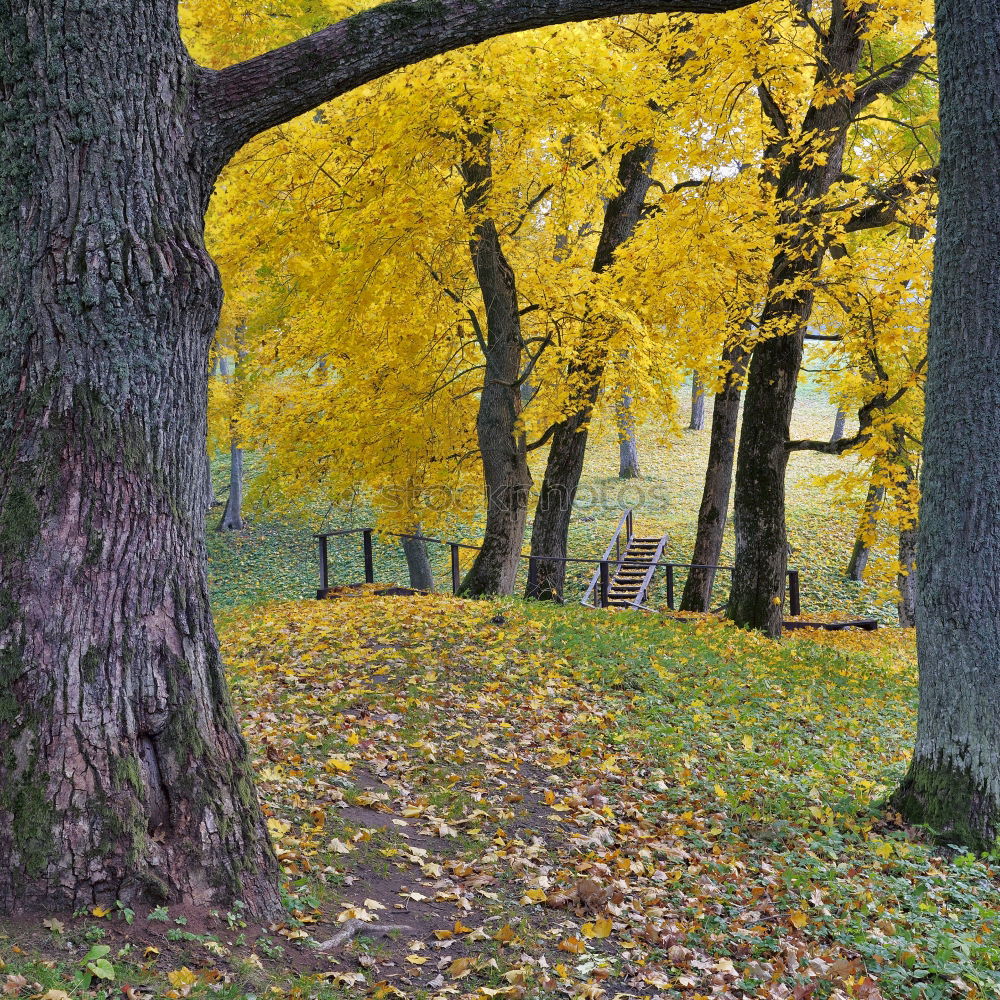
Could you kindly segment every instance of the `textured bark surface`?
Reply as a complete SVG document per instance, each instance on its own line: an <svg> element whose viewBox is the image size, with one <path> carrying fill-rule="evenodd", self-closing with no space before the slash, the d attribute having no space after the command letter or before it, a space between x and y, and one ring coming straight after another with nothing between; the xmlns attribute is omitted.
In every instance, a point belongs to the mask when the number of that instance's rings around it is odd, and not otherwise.
<svg viewBox="0 0 1000 1000"><path fill-rule="evenodd" d="M471 152L462 169L465 185L463 198L466 211L477 220L469 247L482 298L486 320L484 380L477 417L477 439L483 468L487 513L482 545L459 590L463 596L512 594L521 554L532 478L527 463L526 440L518 424L522 406L520 390L523 344L515 276L504 253L495 221L480 215L492 183L489 133L469 135Z"/></svg>
<svg viewBox="0 0 1000 1000"><path fill-rule="evenodd" d="M574 362L570 377L580 385L577 409L555 427L534 517L530 549L536 569L534 587L529 580L526 597L547 600L562 599L567 565L559 560L566 557L573 503L582 474L591 418L605 372L607 353L604 342L588 343ZM640 145L623 154L618 175L621 191L607 202L602 231L593 266L595 273L601 273L611 266L616 250L635 232L651 182L651 172L657 153L652 145Z"/></svg>
<svg viewBox="0 0 1000 1000"><path fill-rule="evenodd" d="M702 567L717 566L721 557L732 484L740 405L742 379L745 373L746 353L739 344L729 344L722 359L728 371L722 390L714 398L709 453L702 499L699 511L696 538L691 560L693 566L688 575L680 604L681 610L704 612L709 611L716 570Z"/></svg>
<svg viewBox="0 0 1000 1000"><path fill-rule="evenodd" d="M863 582L870 556L872 547L868 539L873 538L878 515L885 498L885 487L872 483L868 489L854 545L846 573L848 579L858 582Z"/></svg>
<svg viewBox="0 0 1000 1000"><path fill-rule="evenodd" d="M72 907L111 901L184 899L203 904L243 897L261 915L278 910L277 870L253 784L245 746L230 704L209 608L204 545L207 357L221 298L218 275L202 244L202 218L214 178L201 175L191 102L198 96L198 73L180 44L174 4L135 0L67 6L54 0L29 0L16 6L0 3L0 94L6 113L0 137L0 319L5 348L0 358L0 909L24 903Z"/></svg>
<svg viewBox="0 0 1000 1000"><path fill-rule="evenodd" d="M940 78L942 155L926 392L919 549L917 630L920 683L917 739L911 768L894 801L907 819L935 827L944 840L983 849L996 846L1000 813L1000 600L1000 449L990 446L1000 433L1000 204L1000 132L997 128L996 94L1000 93L1000 0L938 0L937 23Z"/></svg>
<svg viewBox="0 0 1000 1000"><path fill-rule="evenodd" d="M695 431L704 430L705 418L705 386L697 372L692 374L691 403L691 409L688 429Z"/></svg>
<svg viewBox="0 0 1000 1000"><path fill-rule="evenodd" d="M736 555L728 614L737 624L759 629L774 637L780 636L787 570L787 542L785 516L785 486L790 422L802 357L805 328L813 306L812 282L822 265L827 247L813 237L809 219L802 216L802 205L827 193L842 170L846 130L856 112L847 97L809 108L801 132L815 134L814 146L827 154L825 162L804 162L800 154L791 154L774 183L786 235L779 237L760 321L761 328L783 331L755 346L750 362L736 473L734 504ZM854 12L835 4L831 26L823 45L823 63L818 70L818 79L853 77L862 51L862 36L869 11L864 5Z"/></svg>

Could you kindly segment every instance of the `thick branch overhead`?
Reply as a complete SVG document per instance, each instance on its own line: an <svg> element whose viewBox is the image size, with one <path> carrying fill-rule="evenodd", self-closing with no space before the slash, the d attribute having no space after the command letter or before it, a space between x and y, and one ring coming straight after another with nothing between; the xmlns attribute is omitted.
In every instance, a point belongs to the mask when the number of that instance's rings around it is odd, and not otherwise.
<svg viewBox="0 0 1000 1000"><path fill-rule="evenodd" d="M285 122L355 88L405 66L500 35L562 23L641 13L719 13L748 6L754 0L394 0L346 19L305 38L219 72L205 70L204 89L199 111L210 161L220 166L254 135Z"/></svg>

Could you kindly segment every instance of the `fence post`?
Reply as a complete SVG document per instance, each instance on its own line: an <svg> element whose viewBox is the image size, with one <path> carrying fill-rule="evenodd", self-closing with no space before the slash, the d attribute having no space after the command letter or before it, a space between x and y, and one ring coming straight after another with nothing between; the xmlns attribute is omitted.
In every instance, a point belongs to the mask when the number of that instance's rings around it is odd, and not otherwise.
<svg viewBox="0 0 1000 1000"><path fill-rule="evenodd" d="M452 588L453 594L457 595L459 591L461 582L460 577L459 544L455 543L449 543L451 554L451 566Z"/></svg>
<svg viewBox="0 0 1000 1000"><path fill-rule="evenodd" d="M365 571L365 582L369 584L374 583L373 551L372 542L372 537L373 529L365 528L363 534L364 561Z"/></svg>
<svg viewBox="0 0 1000 1000"><path fill-rule="evenodd" d="M610 583L609 562L603 559L600 563L600 600L602 609L610 607Z"/></svg>
<svg viewBox="0 0 1000 1000"><path fill-rule="evenodd" d="M798 570L789 570L788 575L790 596L790 612L791 616L796 617L801 614L800 595L800 583Z"/></svg>
<svg viewBox="0 0 1000 1000"><path fill-rule="evenodd" d="M671 611L675 610L674 564L666 564L667 597L668 607Z"/></svg>
<svg viewBox="0 0 1000 1000"><path fill-rule="evenodd" d="M538 593L538 580L537 582L538 573L536 557L529 554L528 565L527 597L533 599L537 597Z"/></svg>
<svg viewBox="0 0 1000 1000"><path fill-rule="evenodd" d="M322 599L326 597L329 589L328 543L328 538L324 535L317 535L319 554L320 587L317 593L317 599Z"/></svg>

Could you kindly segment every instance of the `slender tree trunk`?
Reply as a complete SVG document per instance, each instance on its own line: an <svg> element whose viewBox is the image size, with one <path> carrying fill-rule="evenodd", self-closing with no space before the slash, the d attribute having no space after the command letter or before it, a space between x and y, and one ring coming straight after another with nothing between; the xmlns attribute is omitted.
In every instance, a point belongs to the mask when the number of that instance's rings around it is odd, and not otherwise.
<svg viewBox="0 0 1000 1000"><path fill-rule="evenodd" d="M590 421L604 375L607 358L604 343L586 344L571 366L570 378L581 383L578 409L554 428L544 477L535 511L531 541L531 554L535 567L534 586L530 580L525 595L530 598L556 600L562 599L565 580L568 533L573 504L583 468ZM606 203L603 228L593 267L595 273L602 273L612 264L616 250L635 232L650 185L656 150L650 145L640 145L623 154L618 175L622 191Z"/></svg>
<svg viewBox="0 0 1000 1000"><path fill-rule="evenodd" d="M240 530L244 527L242 519L243 480L244 467L243 462L242 437L238 420L242 416L246 392L244 365L247 353L244 347L245 335L245 327L241 326L236 332L236 357L232 364L232 371L224 377L232 384L232 418L230 422L230 481L229 492L225 509L217 530L221 532ZM220 368L225 372L225 365L220 357Z"/></svg>
<svg viewBox="0 0 1000 1000"><path fill-rule="evenodd" d="M434 584L433 573L428 553L427 542L419 536L423 533L419 524L412 528L413 535L402 538L401 543L407 563L410 586L415 589L430 592L434 591Z"/></svg>
<svg viewBox="0 0 1000 1000"><path fill-rule="evenodd" d="M632 398L629 392L625 390L615 409L619 443L619 478L624 479L639 478L641 474L639 463L635 421L632 411Z"/></svg>
<svg viewBox="0 0 1000 1000"><path fill-rule="evenodd" d="M218 531L235 531L242 530L244 526L242 518L243 472L243 451L239 444L238 432L234 426L231 430L230 455L230 484L228 497L224 512L218 526Z"/></svg>
<svg viewBox="0 0 1000 1000"><path fill-rule="evenodd" d="M813 283L820 271L827 247L815 237L812 223L801 215L803 206L828 193L842 169L847 128L854 112L847 97L833 102L816 102L808 109L800 134L815 136L810 148L826 156L804 159L800 151L784 152L786 159L773 183L783 225L772 266L760 326L769 337L755 347L751 357L737 463L734 503L736 557L728 614L737 624L762 630L774 638L781 635L788 555L785 516L785 487L790 423L802 358L804 333L813 305ZM853 76L858 66L869 9L863 5L856 12L835 4L817 78L817 88L829 77L844 78Z"/></svg>
<svg viewBox="0 0 1000 1000"><path fill-rule="evenodd" d="M464 597L513 593L524 536L529 495L532 484L523 431L517 427L522 405L519 384L522 368L522 339L515 277L503 251L496 226L492 219L480 217L475 225L470 252L483 299L486 318L486 366L477 419L477 438L483 466L487 506L487 516L482 546L459 591ZM492 184L489 133L469 135L473 153L463 165L465 210L476 215L484 204Z"/></svg>
<svg viewBox="0 0 1000 1000"><path fill-rule="evenodd" d="M694 431L700 431L704 429L705 417L705 385L696 371L692 376L691 405L691 411L688 429Z"/></svg>
<svg viewBox="0 0 1000 1000"><path fill-rule="evenodd" d="M715 395L710 436L710 446L703 493L698 519L696 538L691 561L695 566L689 571L680 606L681 610L704 612L709 610L716 571L705 567L717 566L721 557L732 483L742 383L747 357L746 352L737 342L726 346L723 358L727 371L722 390Z"/></svg>
<svg viewBox="0 0 1000 1000"><path fill-rule="evenodd" d="M878 514L885 497L885 487L872 482L869 486L851 557L847 569L847 578L856 582L863 582L871 552L872 542L875 536Z"/></svg>
<svg viewBox="0 0 1000 1000"><path fill-rule="evenodd" d="M0 135L0 321L5 349L0 357L0 816L0 910L25 902L54 908L181 898L203 905L242 897L261 916L278 912L277 872L242 736L231 706L210 612L204 546L207 358L221 299L219 277L204 247L202 220L215 172L197 173L202 160L188 111L200 81L180 42L175 4L129 0L99 5L33 0L13 8L0 4L0 102L7 111Z"/></svg>
<svg viewBox="0 0 1000 1000"><path fill-rule="evenodd" d="M211 457L206 448L205 457L205 499L204 503L206 515L212 510L216 502L216 498L212 475L212 470Z"/></svg>
<svg viewBox="0 0 1000 1000"><path fill-rule="evenodd" d="M898 577L898 588L899 592L898 609L899 624L903 627L914 627L916 622L917 583L916 568L917 534L916 525L908 525L901 528L899 535L898 558L900 569Z"/></svg>
<svg viewBox="0 0 1000 1000"><path fill-rule="evenodd" d="M831 434L830 443L836 443L843 439L845 435L846 420L847 414L843 409L838 407L836 411L834 426Z"/></svg>
<svg viewBox="0 0 1000 1000"><path fill-rule="evenodd" d="M1000 611L997 582L1000 577L1000 449L990 446L1000 435L1000 233L1000 133L996 126L996 96L1000 91L1000 2L996 0L940 0L937 6L937 35L941 88L941 173L926 391L919 549L917 630L920 688L916 745L911 766L893 802L908 820L935 828L944 841L984 849L996 846L1000 824Z"/></svg>

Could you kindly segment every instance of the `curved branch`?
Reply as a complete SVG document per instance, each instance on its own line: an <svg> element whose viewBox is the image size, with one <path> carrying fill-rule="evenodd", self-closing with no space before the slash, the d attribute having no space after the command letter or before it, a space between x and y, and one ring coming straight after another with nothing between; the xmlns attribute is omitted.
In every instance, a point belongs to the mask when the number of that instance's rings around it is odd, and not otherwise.
<svg viewBox="0 0 1000 1000"><path fill-rule="evenodd" d="M562 23L638 13L718 13L746 7L754 0L391 0L332 25L305 38L218 72L202 68L201 96L195 108L208 162L219 169L242 145L261 132L297 117L336 97L404 66L500 35Z"/></svg>
<svg viewBox="0 0 1000 1000"><path fill-rule="evenodd" d="M802 451L811 451L835 455L840 455L853 448L865 443L870 437L875 413L887 409L899 401L912 386L907 385L899 389L889 397L882 391L858 410L859 424L858 432L850 438L843 438L836 442L813 440L794 440L786 442L786 448L789 452Z"/></svg>

